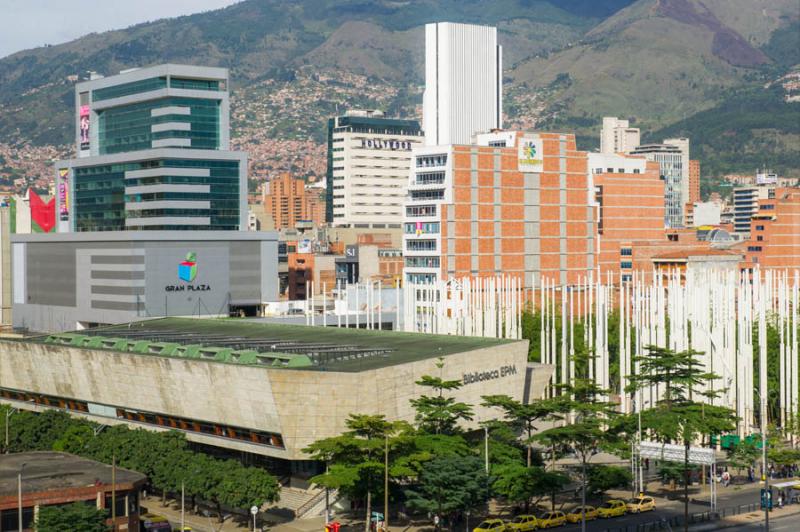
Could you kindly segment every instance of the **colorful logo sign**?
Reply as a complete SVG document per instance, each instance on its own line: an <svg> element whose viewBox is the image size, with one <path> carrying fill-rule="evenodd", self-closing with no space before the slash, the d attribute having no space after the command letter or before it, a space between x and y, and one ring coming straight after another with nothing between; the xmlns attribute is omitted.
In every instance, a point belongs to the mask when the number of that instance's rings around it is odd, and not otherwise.
<svg viewBox="0 0 800 532"><path fill-rule="evenodd" d="M59 215L59 220L64 221L69 221L69 177L70 169L59 169L58 172L59 179L58 180Z"/></svg>
<svg viewBox="0 0 800 532"><path fill-rule="evenodd" d="M90 111L88 105L82 105L79 112L80 146L80 150L88 150L90 146Z"/></svg>
<svg viewBox="0 0 800 532"><path fill-rule="evenodd" d="M197 272L196 254L193 252L188 252L184 261L179 264L178 269L178 276L182 281L191 282L195 279Z"/></svg>
<svg viewBox="0 0 800 532"><path fill-rule="evenodd" d="M518 164L519 170L525 172L539 172L543 171L543 154L542 141L538 139L521 138L519 141Z"/></svg>

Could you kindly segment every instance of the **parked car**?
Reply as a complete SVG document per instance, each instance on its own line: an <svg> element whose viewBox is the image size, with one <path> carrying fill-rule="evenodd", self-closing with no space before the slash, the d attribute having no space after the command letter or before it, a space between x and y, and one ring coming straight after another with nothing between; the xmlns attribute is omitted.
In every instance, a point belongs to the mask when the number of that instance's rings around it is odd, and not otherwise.
<svg viewBox="0 0 800 532"><path fill-rule="evenodd" d="M605 518L615 517L624 515L626 512L626 505L624 501L616 499L612 499L603 504L597 509L598 517Z"/></svg>
<svg viewBox="0 0 800 532"><path fill-rule="evenodd" d="M535 530L538 528L538 519L533 515L518 515L511 521L507 523L507 529L516 532L527 532Z"/></svg>
<svg viewBox="0 0 800 532"><path fill-rule="evenodd" d="M537 524L539 528L548 528L560 526L566 524L566 517L563 511L549 511L541 514L537 519Z"/></svg>
<svg viewBox="0 0 800 532"><path fill-rule="evenodd" d="M477 527L473 529L473 532L505 532L507 527L505 523L500 519L487 519L480 523Z"/></svg>
<svg viewBox="0 0 800 532"><path fill-rule="evenodd" d="M656 509L655 501L653 497L645 496L640 496L628 500L626 507L626 511L629 513L640 513L646 511L652 511Z"/></svg>
<svg viewBox="0 0 800 532"><path fill-rule="evenodd" d="M587 521L597 519L598 515L598 510L594 507L588 505L584 507L579 506L573 509L565 515L568 522L572 523L576 523L581 522L583 517L583 513L585 512Z"/></svg>

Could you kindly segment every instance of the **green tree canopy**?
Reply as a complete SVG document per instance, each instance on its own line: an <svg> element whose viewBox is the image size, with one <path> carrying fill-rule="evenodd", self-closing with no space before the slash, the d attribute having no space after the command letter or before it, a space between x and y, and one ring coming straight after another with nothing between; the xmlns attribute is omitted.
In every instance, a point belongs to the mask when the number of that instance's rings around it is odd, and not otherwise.
<svg viewBox="0 0 800 532"><path fill-rule="evenodd" d="M426 464L415 486L406 490L407 504L410 508L420 511L433 513L442 517L447 516L452 518L466 511L470 511L483 506L488 496L489 481L482 462L478 457L450 455L435 458Z"/></svg>
<svg viewBox="0 0 800 532"><path fill-rule="evenodd" d="M94 506L80 502L59 506L40 506L35 526L37 532L108 532L112 528L106 525L107 511L99 509Z"/></svg>

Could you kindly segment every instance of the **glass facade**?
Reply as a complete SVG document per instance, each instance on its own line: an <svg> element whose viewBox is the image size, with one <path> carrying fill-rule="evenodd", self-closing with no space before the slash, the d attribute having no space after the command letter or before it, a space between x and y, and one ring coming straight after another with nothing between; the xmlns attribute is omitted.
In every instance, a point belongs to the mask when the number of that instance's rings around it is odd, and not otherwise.
<svg viewBox="0 0 800 532"><path fill-rule="evenodd" d="M98 111L98 131L99 151L101 155L151 149L153 140L166 139L190 139L191 145L186 147L197 149L220 149L220 101L212 99L169 97L134 104L116 107ZM190 114L168 114L152 117L152 110L167 107L181 107L190 109ZM189 130L171 130L152 132L152 126L167 123L189 124Z"/></svg>
<svg viewBox="0 0 800 532"><path fill-rule="evenodd" d="M179 159L156 159L154 160L75 168L74 213L76 231L151 230L239 230L240 167L238 161ZM160 176L125 179L125 172L153 168L192 168L209 169L210 176L205 177L171 176L168 169ZM126 224L126 219L140 219L154 217L209 217L210 225L144 225ZM125 187L171 184L180 185L209 185L209 193L171 191L125 195ZM145 203L152 201L175 201L175 208L139 209L125 211L125 203ZM179 201L209 201L210 209L183 209Z"/></svg>
<svg viewBox="0 0 800 532"><path fill-rule="evenodd" d="M213 90L215 91L220 90L220 82L217 80L204 80L170 77L169 84L171 88L198 90Z"/></svg>
<svg viewBox="0 0 800 532"><path fill-rule="evenodd" d="M162 89L167 87L167 78L163 76L161 77L150 78L133 82L115 85L107 88L97 89L92 92L92 100L96 102L109 99Z"/></svg>

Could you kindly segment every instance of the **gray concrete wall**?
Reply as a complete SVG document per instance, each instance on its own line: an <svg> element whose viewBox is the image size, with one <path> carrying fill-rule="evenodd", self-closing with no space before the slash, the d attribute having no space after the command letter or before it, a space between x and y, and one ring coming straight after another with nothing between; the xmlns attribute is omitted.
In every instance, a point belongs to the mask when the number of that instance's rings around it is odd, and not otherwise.
<svg viewBox="0 0 800 532"><path fill-rule="evenodd" d="M526 374L527 341L522 341L447 356L443 368L438 370L435 358L357 373L262 368L202 361L0 340L0 387L87 401L113 407L124 407L282 434L286 450L200 434L186 433L191 440L282 458L305 459L302 449L317 439L336 435L345 430L345 421L350 413L383 414L390 420L414 421L414 412L409 401L427 391L414 383L424 375L439 375L445 379L462 380L465 374L476 372L496 372L494 377L465 385L453 394L455 399L474 405L475 417L468 427L477 428L480 422L497 418L498 412L480 406L482 395L505 394L522 401ZM501 374L502 367L514 367L515 373ZM97 421L119 423L116 419L96 417Z"/></svg>

